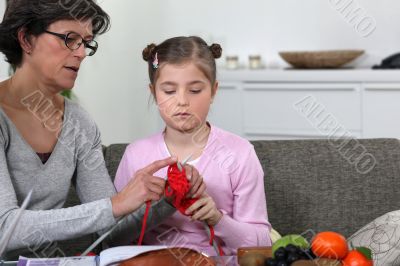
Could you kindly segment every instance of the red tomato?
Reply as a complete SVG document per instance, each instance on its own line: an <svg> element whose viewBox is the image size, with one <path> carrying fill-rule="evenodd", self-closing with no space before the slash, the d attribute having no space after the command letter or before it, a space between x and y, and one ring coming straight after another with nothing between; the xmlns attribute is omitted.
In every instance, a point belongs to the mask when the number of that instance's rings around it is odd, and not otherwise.
<svg viewBox="0 0 400 266"><path fill-rule="evenodd" d="M365 255L356 250L351 250L342 262L343 266L373 266L373 261L364 256Z"/></svg>
<svg viewBox="0 0 400 266"><path fill-rule="evenodd" d="M311 248L313 252L317 257L333 259L338 260L345 258L348 252L348 246L345 238L340 234L333 232L321 232L314 237L311 244Z"/></svg>

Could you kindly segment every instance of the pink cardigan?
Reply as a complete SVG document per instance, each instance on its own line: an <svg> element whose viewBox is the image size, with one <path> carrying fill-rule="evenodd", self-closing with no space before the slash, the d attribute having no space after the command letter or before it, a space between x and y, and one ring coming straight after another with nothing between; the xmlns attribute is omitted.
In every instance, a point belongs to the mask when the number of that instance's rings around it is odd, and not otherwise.
<svg viewBox="0 0 400 266"><path fill-rule="evenodd" d="M247 140L218 128L212 126L206 147L200 158L194 164L203 177L207 187L207 192L214 200L219 210L225 215L215 227L215 234L226 254L236 254L237 248L244 246L271 246L270 233L271 227L268 221L262 168L253 147ZM209 239L201 222L193 221L176 211L172 216L168 218L160 225L145 234L144 243L151 245L168 245L189 247L210 255L215 255L215 251L209 244ZM122 190L133 176L136 171L146 166L152 162L170 156L165 144L162 132L148 138L134 142L127 147L116 174L115 185L118 191ZM166 167L157 172L155 176L166 178Z"/></svg>

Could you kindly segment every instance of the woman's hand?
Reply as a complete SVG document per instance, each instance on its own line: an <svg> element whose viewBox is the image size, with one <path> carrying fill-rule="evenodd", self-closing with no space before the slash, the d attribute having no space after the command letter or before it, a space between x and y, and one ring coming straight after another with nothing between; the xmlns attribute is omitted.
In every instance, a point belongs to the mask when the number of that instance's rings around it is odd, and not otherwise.
<svg viewBox="0 0 400 266"><path fill-rule="evenodd" d="M163 160L156 161L144 168L136 172L134 177L123 190L111 199L113 208L114 217L119 217L130 213L136 210L148 200L152 200L159 201L164 192L165 180L159 177L153 176L154 173L163 168L176 162L176 158L171 157Z"/></svg>
<svg viewBox="0 0 400 266"><path fill-rule="evenodd" d="M202 197L193 204L186 210L186 214L191 216L191 219L194 220L206 221L206 223L213 226L217 224L221 219L223 215L217 208L215 203L213 199L208 195L205 192Z"/></svg>

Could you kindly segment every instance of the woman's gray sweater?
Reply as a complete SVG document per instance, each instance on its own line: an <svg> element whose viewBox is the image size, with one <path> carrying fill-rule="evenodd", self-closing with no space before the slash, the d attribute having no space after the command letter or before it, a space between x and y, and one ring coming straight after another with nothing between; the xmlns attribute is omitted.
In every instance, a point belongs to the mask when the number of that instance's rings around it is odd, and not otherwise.
<svg viewBox="0 0 400 266"><path fill-rule="evenodd" d="M63 126L56 145L48 161L44 165L31 146L25 141L11 121L0 106L0 238L9 227L12 220L27 194L33 188L33 195L27 210L23 212L21 219L8 246L7 251L37 246L49 242L76 238L90 233L103 231L115 224L116 220L113 215L110 197L114 195L116 191L106 169L103 156L99 130L94 122L87 113L78 104L65 99L65 105ZM148 227L150 229L176 210L162 199L153 205ZM71 183L75 184L77 194L83 204L68 208L63 208ZM128 225L134 229L130 230L133 238L134 233L139 234L143 213L143 208L129 216L129 222L124 224ZM30 106L30 110L35 111L35 106Z"/></svg>

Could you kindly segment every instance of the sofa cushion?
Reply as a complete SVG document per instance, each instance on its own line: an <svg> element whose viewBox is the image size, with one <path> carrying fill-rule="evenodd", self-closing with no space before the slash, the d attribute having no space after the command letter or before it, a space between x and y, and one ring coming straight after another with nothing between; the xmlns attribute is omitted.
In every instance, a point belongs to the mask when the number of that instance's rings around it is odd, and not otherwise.
<svg viewBox="0 0 400 266"><path fill-rule="evenodd" d="M104 151L104 156L107 168L110 176L113 181L115 177L118 167L123 155L128 144L111 144L111 145L107 147Z"/></svg>
<svg viewBox="0 0 400 266"><path fill-rule="evenodd" d="M369 139L363 140L342 141L337 143L327 140L252 141L265 173L265 187L269 219L274 228L283 235L290 233L301 233L311 230L315 232L330 230L336 231L349 236L367 223L387 212L400 209L400 176L400 148L399 141L395 139ZM362 160L357 166L357 160L362 154L367 155L369 153L376 161L375 165ZM372 164L371 171L366 171ZM363 159L372 157L366 155ZM362 162L367 163L363 168Z"/></svg>

